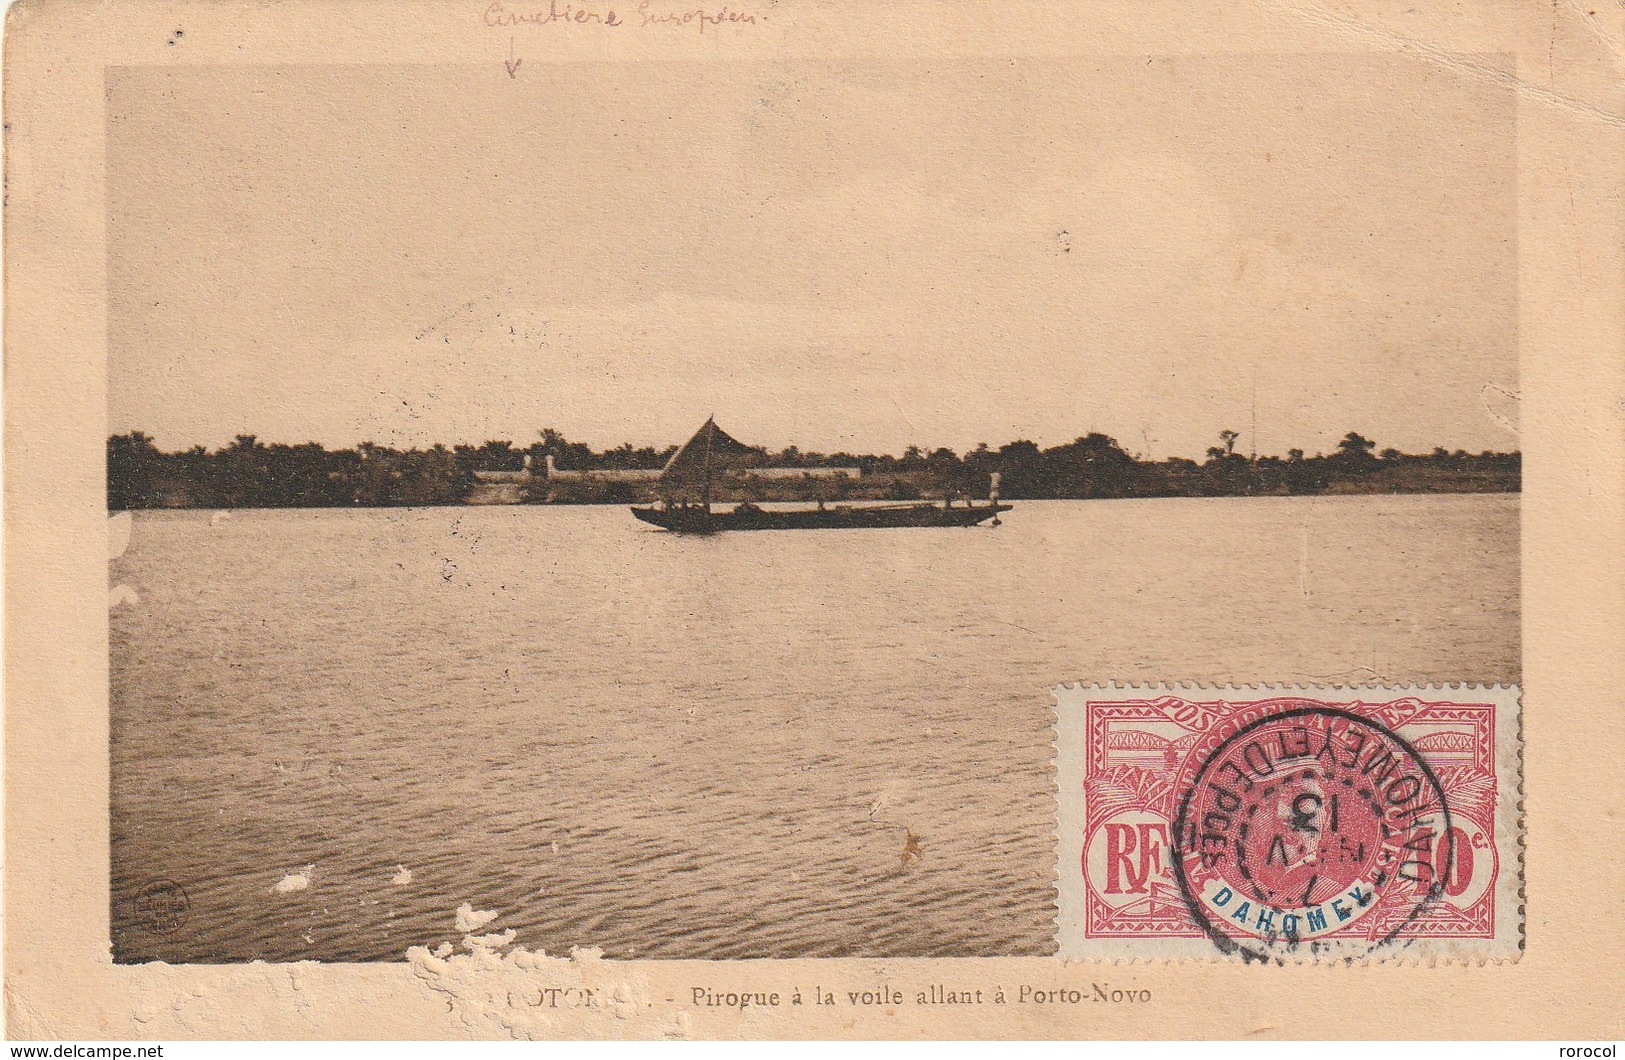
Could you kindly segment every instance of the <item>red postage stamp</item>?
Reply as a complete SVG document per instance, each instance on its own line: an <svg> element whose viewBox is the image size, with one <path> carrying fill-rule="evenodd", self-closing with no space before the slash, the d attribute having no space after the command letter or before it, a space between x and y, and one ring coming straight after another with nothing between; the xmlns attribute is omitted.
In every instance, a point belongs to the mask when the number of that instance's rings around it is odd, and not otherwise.
<svg viewBox="0 0 1625 1060"><path fill-rule="evenodd" d="M1297 688L1075 687L1059 688L1057 759L1059 789L1058 954L1064 958L1231 956L1269 961L1457 957L1515 958L1521 948L1518 689L1505 687Z"/></svg>

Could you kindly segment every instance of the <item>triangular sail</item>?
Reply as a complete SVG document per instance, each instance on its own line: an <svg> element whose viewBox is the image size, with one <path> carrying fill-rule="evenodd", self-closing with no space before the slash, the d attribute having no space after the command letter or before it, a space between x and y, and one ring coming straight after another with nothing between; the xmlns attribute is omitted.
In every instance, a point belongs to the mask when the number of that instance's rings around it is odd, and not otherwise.
<svg viewBox="0 0 1625 1060"><path fill-rule="evenodd" d="M729 470L752 465L759 462L763 455L763 450L740 443L716 426L713 419L708 419L696 433L672 455L662 471L659 482L675 490L707 492L709 480Z"/></svg>

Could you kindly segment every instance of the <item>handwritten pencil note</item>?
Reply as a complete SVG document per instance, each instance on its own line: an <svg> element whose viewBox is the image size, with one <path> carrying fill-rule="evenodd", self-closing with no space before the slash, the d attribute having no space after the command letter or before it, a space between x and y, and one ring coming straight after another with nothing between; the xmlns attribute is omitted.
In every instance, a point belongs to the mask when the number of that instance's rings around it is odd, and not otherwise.
<svg viewBox="0 0 1625 1060"><path fill-rule="evenodd" d="M702 34L726 26L754 25L766 19L744 8L736 9L727 5L716 8L698 7L657 7L649 0L640 0L630 11L589 4L561 3L557 0L551 0L545 8L518 4L507 4L496 0L485 9L483 19L485 26L496 29L509 29L524 26L596 27L601 28L692 28Z"/></svg>

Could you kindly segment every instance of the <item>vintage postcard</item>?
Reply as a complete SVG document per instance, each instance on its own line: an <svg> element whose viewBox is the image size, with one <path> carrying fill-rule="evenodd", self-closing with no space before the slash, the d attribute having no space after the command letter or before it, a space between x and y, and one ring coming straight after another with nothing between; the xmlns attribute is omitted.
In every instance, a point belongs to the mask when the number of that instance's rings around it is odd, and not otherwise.
<svg viewBox="0 0 1625 1060"><path fill-rule="evenodd" d="M22 0L6 23L6 1023L16 1038L943 1038L1362 1037L1391 1033L1338 1006L1303 1008L1308 982L1392 1014L1402 1036L1587 1038L1619 1034L1619 803L1625 532L1624 6L1467 3L1438 11L1383 4L437 2L247 5Z"/></svg>

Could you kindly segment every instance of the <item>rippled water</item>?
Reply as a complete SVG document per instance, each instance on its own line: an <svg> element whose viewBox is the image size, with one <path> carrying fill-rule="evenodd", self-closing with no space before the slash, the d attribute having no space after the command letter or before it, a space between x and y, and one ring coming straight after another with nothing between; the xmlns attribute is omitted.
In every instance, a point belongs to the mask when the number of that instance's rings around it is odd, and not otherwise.
<svg viewBox="0 0 1625 1060"><path fill-rule="evenodd" d="M614 506L238 512L212 525L209 512L137 513L131 550L111 568L141 599L111 612L112 925L119 960L398 960L409 945L458 939L451 912L462 902L495 911L529 948L599 945L609 957L1005 955L1053 953L1051 689L1060 680L1356 681L1369 679L1511 681L1518 677L1517 498L1504 495L1021 503L999 528L682 535L648 529ZM180 930L158 936L133 910L134 896L155 879L180 883L191 907ZM273 885L310 865L309 888L276 895Z"/></svg>

